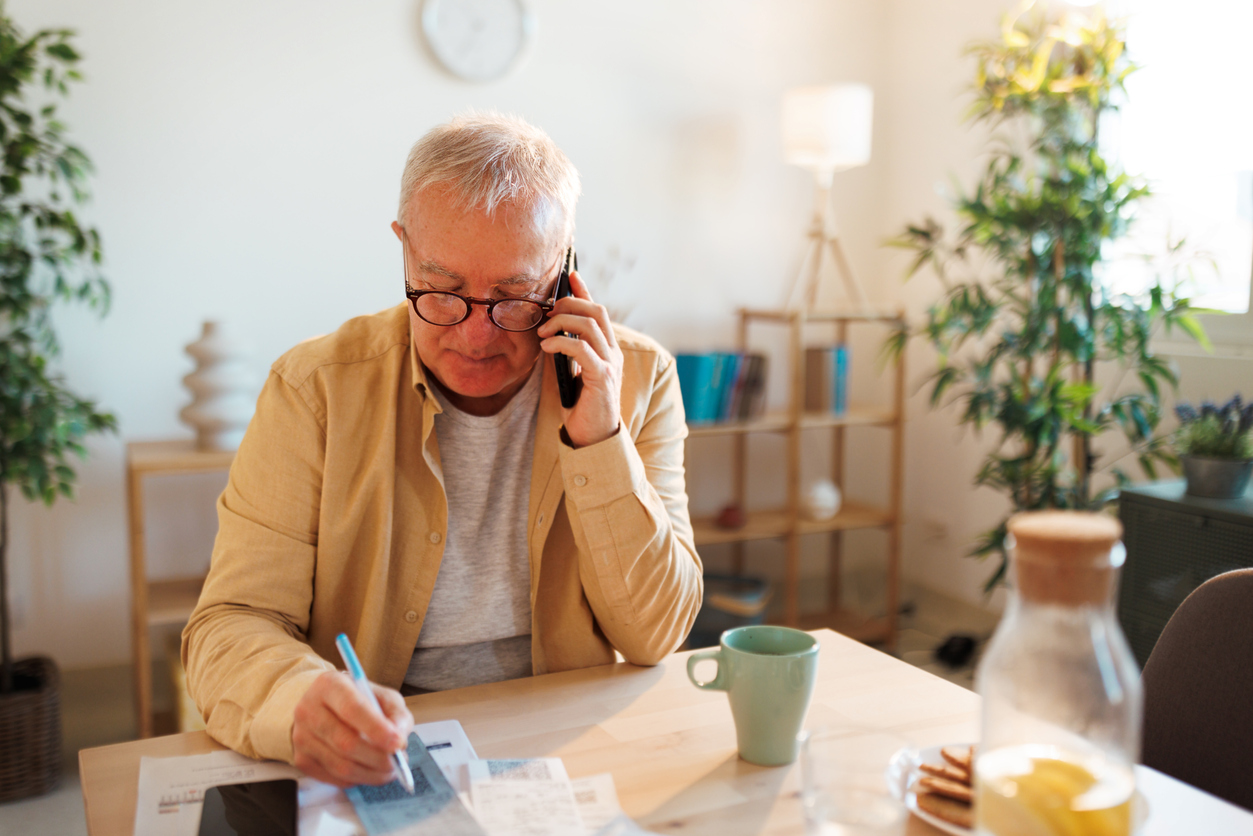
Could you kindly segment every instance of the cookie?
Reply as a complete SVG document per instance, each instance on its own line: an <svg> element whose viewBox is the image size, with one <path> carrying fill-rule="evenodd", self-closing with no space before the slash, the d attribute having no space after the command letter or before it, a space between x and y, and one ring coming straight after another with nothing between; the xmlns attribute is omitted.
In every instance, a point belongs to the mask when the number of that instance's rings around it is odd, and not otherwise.
<svg viewBox="0 0 1253 836"><path fill-rule="evenodd" d="M957 826L969 829L973 827L973 807L969 804L928 792L916 793L916 802L919 809Z"/></svg>
<svg viewBox="0 0 1253 836"><path fill-rule="evenodd" d="M933 776L946 779L967 785L971 783L971 775L966 771L947 763L939 765L933 764L923 763L919 765L920 772Z"/></svg>
<svg viewBox="0 0 1253 836"><path fill-rule="evenodd" d="M970 786L959 782L932 776L922 776L916 785L926 792L940 795L970 804L973 800L973 792Z"/></svg>
<svg viewBox="0 0 1253 836"><path fill-rule="evenodd" d="M964 771L968 774L972 774L972 767L974 750L974 746L949 746L941 748L941 754L945 761L954 766Z"/></svg>

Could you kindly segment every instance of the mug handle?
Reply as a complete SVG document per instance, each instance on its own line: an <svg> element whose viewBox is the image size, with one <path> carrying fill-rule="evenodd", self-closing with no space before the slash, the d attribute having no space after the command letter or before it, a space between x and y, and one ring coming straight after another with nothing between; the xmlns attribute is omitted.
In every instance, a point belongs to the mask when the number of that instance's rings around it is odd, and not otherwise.
<svg viewBox="0 0 1253 836"><path fill-rule="evenodd" d="M727 685L724 680L723 671L720 659L720 649L711 649L694 653L687 659L687 673L690 680L696 687L706 690L727 690ZM699 662L710 659L718 663L717 673L714 679L704 682L698 681L695 676L695 667Z"/></svg>

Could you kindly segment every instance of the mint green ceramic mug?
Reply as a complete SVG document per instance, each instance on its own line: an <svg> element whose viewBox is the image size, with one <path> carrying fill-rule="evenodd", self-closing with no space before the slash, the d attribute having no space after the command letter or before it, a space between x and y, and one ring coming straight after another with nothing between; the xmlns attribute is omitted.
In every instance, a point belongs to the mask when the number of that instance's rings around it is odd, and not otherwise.
<svg viewBox="0 0 1253 836"><path fill-rule="evenodd" d="M802 726L815 683L819 645L812 635L792 628L773 626L747 626L728 630L722 634L719 648L696 652L688 658L687 671L690 679L699 689L727 691L736 728L739 754L745 761L764 766L786 765L796 761L799 749L797 736ZM714 679L702 682L695 677L695 667L699 662L710 659L717 661L718 669Z"/></svg>

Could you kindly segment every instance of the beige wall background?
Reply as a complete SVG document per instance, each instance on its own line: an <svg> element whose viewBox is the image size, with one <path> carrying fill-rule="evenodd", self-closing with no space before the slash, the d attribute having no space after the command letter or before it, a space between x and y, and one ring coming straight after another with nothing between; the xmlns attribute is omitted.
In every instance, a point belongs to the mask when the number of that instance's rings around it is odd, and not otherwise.
<svg viewBox="0 0 1253 836"><path fill-rule="evenodd" d="M112 664L130 658L123 449L127 440L191 435L175 415L190 400L179 380L193 368L182 349L212 317L252 344L258 375L288 346L400 299L399 249L390 231L400 170L409 145L428 128L467 107L497 108L542 124L578 165L585 183L577 227L581 261L601 300L675 351L731 346L737 306L778 304L797 265L813 189L809 174L782 164L778 127L779 98L792 85L862 81L876 90L874 161L836 179L836 211L851 259L875 301L920 312L936 289L925 277L901 286L902 260L877 246L907 220L945 209L936 187L953 175L969 182L983 138L958 123L970 66L959 54L969 40L994 35L1004 0L530 0L539 28L525 63L507 79L483 86L462 82L439 70L417 34L418 0L347 4L322 0L223 0L210 4L83 0L9 0L7 11L26 29L65 25L78 30L86 77L63 112L75 139L96 161L95 199L86 214L102 233L115 304L104 321L77 310L59 314L67 379L119 415L120 435L93 439L78 499L49 509L15 505L11 564L17 652L52 654L65 668ZM961 557L973 537L1001 513L1000 498L968 489L981 444L957 431L953 414L929 412L920 393L910 398L907 449L906 573L910 579L975 603L986 568ZM149 493L151 574L183 576L206 568L216 523L210 510L222 477L170 477ZM1186 390L1221 397L1253 380L1248 355L1240 359L1187 358ZM712 510L725 500L724 455L715 443L689 450L693 510ZM883 491L883 455L869 438L849 461L858 494ZM753 498L765 502L782 491L775 450L755 444ZM855 346L855 386L872 395L878 386L873 343ZM750 552L751 569L778 576L778 548L765 543ZM882 546L871 537L850 543L851 559L874 563ZM925 349L913 345L908 358L917 380L932 360ZM805 571L821 570L816 549Z"/></svg>

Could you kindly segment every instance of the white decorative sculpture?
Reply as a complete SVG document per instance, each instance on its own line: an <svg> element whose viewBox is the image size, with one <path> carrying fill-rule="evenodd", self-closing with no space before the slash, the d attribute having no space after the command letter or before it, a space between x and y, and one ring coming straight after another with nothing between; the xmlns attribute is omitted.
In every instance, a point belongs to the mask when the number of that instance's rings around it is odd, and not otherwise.
<svg viewBox="0 0 1253 836"><path fill-rule="evenodd" d="M830 479L819 479L809 484L805 491L802 499L803 509L807 518L816 521L828 520L834 517L839 511L842 504L842 497L839 488Z"/></svg>
<svg viewBox="0 0 1253 836"><path fill-rule="evenodd" d="M256 377L248 367L249 352L246 345L226 335L218 322L205 321L200 339L186 346L185 350L196 362L196 369L182 380L192 394L193 401L179 413L181 420L196 430L198 449L224 451L237 449L254 411L258 387Z"/></svg>

